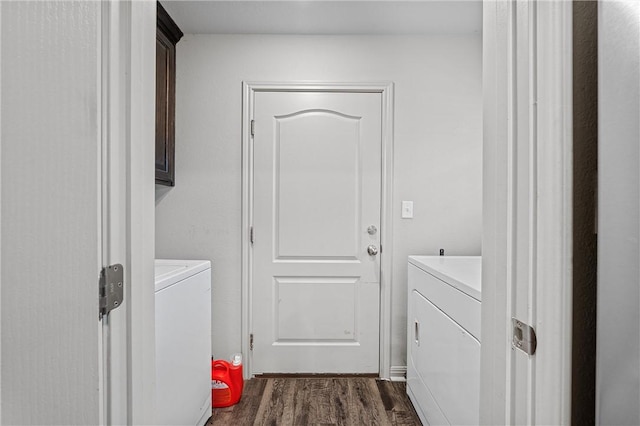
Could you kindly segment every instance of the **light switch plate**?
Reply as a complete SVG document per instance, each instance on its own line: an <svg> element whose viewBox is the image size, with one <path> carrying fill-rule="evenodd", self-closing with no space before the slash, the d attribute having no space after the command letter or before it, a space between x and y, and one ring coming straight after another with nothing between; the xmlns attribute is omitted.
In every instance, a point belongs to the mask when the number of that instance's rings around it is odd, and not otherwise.
<svg viewBox="0 0 640 426"><path fill-rule="evenodd" d="M402 218L413 218L413 201L402 201L402 212L401 214Z"/></svg>

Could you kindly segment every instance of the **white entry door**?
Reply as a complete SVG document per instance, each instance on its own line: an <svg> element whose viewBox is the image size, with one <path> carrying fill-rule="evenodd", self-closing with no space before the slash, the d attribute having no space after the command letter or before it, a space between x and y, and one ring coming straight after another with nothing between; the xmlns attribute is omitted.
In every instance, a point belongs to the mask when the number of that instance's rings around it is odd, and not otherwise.
<svg viewBox="0 0 640 426"><path fill-rule="evenodd" d="M379 365L380 239L381 159L381 93L294 91L265 91L256 93L254 101L253 176L253 228L254 232L252 286L253 373L379 373Z"/></svg>
<svg viewBox="0 0 640 426"><path fill-rule="evenodd" d="M102 254L101 131L97 109L100 104L100 40L101 4L96 2L2 2L2 68L2 145L1 224L2 302L0 311L2 324L2 391L1 396L2 424L104 424L103 385L102 327L98 315L98 283Z"/></svg>

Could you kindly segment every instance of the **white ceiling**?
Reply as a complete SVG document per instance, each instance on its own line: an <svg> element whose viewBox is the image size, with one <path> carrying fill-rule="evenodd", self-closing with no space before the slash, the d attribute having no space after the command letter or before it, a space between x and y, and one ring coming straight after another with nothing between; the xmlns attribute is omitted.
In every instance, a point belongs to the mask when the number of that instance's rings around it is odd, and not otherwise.
<svg viewBox="0 0 640 426"><path fill-rule="evenodd" d="M232 1L210 0L161 0L162 4L185 34L334 34L338 35L353 34L458 34L480 33L482 26L482 0L463 1L459 0L385 1L350 0L332 1L326 0L250 1L238 0Z"/></svg>

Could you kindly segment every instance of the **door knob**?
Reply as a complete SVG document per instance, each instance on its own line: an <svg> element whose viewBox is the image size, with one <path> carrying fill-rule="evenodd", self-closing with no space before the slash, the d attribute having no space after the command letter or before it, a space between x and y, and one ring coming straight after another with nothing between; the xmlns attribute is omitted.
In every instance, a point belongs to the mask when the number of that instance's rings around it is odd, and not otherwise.
<svg viewBox="0 0 640 426"><path fill-rule="evenodd" d="M374 256L378 254L378 248L374 245L370 245L367 247L367 251L369 255Z"/></svg>

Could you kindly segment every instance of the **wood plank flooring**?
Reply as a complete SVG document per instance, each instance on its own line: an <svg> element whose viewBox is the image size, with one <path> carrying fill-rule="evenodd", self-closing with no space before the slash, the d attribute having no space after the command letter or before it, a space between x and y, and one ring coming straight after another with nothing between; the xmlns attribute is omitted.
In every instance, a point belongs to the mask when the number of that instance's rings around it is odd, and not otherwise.
<svg viewBox="0 0 640 426"><path fill-rule="evenodd" d="M213 414L207 425L295 425L422 425L405 392L405 383L385 381L365 377L303 378L290 378L255 378L245 382L243 395L239 404L225 408L213 409Z"/></svg>

